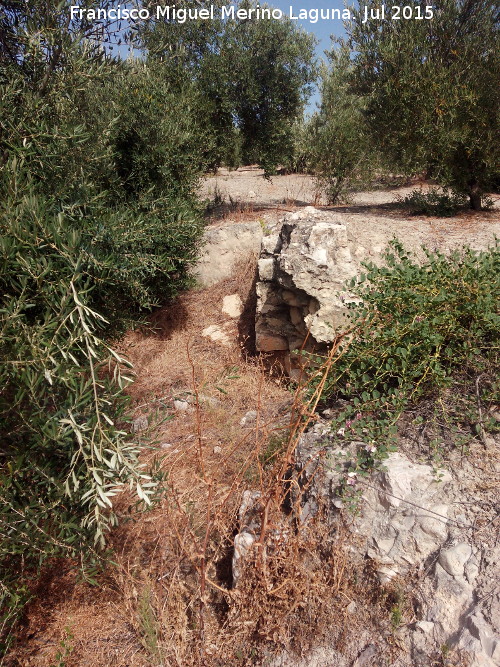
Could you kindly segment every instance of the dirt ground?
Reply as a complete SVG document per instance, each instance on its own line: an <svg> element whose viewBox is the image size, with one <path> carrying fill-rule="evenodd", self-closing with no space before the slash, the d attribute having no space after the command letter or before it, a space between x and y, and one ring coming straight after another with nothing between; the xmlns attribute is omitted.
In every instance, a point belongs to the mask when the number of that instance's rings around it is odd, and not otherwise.
<svg viewBox="0 0 500 667"><path fill-rule="evenodd" d="M360 245L369 248L383 248L395 235L409 248L417 251L423 244L430 248L453 249L466 245L479 249L487 247L500 232L500 195L490 195L494 203L492 210L487 212L464 211L453 217L430 217L410 215L396 205L398 198L405 197L415 189L430 190L433 186L416 180L410 184L400 187L380 187L375 190L355 193L349 205L327 206L324 199L318 191L313 177L301 174L292 174L264 179L262 169L248 167L232 172L222 169L215 175L208 177L203 184L200 193L202 197L213 198L217 195L222 202L212 224L220 224L221 220L239 222L245 219L260 219L274 223L288 211L311 205L324 210L331 210L342 224L347 224L349 233Z"/></svg>
<svg viewBox="0 0 500 667"><path fill-rule="evenodd" d="M149 329L129 333L119 347L135 365L136 382L131 386L131 421L146 416L147 428L135 434L144 445L144 461L161 456L161 466L173 495L151 512L132 521L127 495L119 503L122 525L110 539L117 567L106 573L98 587L80 581L68 563L56 563L49 567L35 591L37 597L29 606L18 643L4 663L10 667L144 667L199 664L251 664L224 642L223 629L211 634L210 614L204 631L215 642L203 659L189 654L193 633L200 632L185 607L201 595L195 576L199 569L199 552L204 550L209 574L222 596L217 603L223 607L225 586L231 586L227 553L243 488L261 483L263 446L274 433L279 435L289 422L293 396L276 368L273 374L258 357L252 356L253 317L254 313L253 265L240 266L232 278L207 289L191 291L155 313ZM351 205L332 207L363 246L370 247L383 244L395 234L415 248L422 243L450 247L466 244L483 248L500 234L500 197L491 212L463 213L454 218L413 218L394 207L395 196L407 194L413 187L358 193ZM206 179L201 192L206 197L218 194L221 207L212 224L258 218L276 220L284 211L307 205L323 206L310 177L301 175L276 176L268 182L257 169L242 169L230 174L224 171ZM222 312L222 298L237 293L245 306L240 320L232 319ZM202 334L207 326L222 325L231 337L229 345L219 345ZM213 507L224 508L226 519L213 512ZM206 539L205 527L208 521L214 534ZM220 505L215 504L213 493L223 498ZM221 662L215 655L234 656Z"/></svg>
<svg viewBox="0 0 500 667"><path fill-rule="evenodd" d="M258 359L247 354L252 347L253 270L242 264L232 278L208 289L190 292L155 313L149 329L128 333L119 348L134 364L136 380L129 390L132 400L131 421L145 416L149 426L135 435L144 446L144 462L160 456L162 469L186 507L196 507L195 530L202 530L207 512L206 482L199 478L206 474L218 494L227 493L226 521L220 530L232 530L243 490L238 487L243 479L248 485L258 472L255 466L255 428L240 424L248 411L254 410L260 421L260 439L264 442L279 425L290 408L292 397L278 371L269 373ZM119 507L122 524L110 541L117 567L102 579L98 588L80 581L68 563L56 563L47 569L35 591L36 598L28 609L18 645L6 660L8 666L59 667L136 667L197 664L197 658L169 655L160 661L148 641L149 604L141 617L141 605L150 580L156 585L160 572L170 572L180 564L174 551L180 547L173 534L184 519L184 512L172 517L167 500L135 522L129 522L129 505L126 494ZM222 298L229 294L238 294L246 307L238 322L222 312ZM231 344L221 346L201 334L211 324L225 325ZM191 535L181 560L197 559L190 550L195 547L196 535ZM185 618L176 621L174 632L184 627ZM178 639L180 655L189 644ZM195 576L185 564L184 571L187 578ZM200 471L200 446L205 472ZM170 619L176 612L166 608Z"/></svg>

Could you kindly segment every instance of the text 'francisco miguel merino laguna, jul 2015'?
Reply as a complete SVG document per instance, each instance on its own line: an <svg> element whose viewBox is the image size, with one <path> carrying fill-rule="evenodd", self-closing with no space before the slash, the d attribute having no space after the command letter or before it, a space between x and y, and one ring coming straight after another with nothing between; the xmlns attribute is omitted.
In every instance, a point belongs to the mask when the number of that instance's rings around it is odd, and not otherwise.
<svg viewBox="0 0 500 667"><path fill-rule="evenodd" d="M303 20L315 23L321 20L348 20L352 17L349 9L320 8L301 8L290 5L288 13L278 8L257 6L249 8L242 8L231 4L220 6L211 5L204 7L194 7L188 8L171 5L156 5L155 9L145 8L133 8L118 6L114 8L102 9L82 8L76 5L70 7L72 19L84 19L90 21L101 21L114 20L139 21L151 19L163 19L180 23L184 23L191 20L212 20L218 18L225 20L263 20L288 18L294 20Z"/></svg>

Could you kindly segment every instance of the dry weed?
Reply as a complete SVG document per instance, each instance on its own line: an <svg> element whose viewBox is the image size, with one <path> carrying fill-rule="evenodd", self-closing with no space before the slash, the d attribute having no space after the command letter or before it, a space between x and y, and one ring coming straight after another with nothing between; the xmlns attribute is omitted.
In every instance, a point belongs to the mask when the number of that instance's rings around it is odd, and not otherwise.
<svg viewBox="0 0 500 667"><path fill-rule="evenodd" d="M131 388L136 415L147 414L151 426L144 440L144 461L156 458L166 479L166 492L160 503L147 513L135 516L128 497L123 494L117 507L123 521L112 537L113 561L99 587L61 579L58 597L50 594L28 613L25 640L12 653L10 665L53 666L70 621L73 645L64 660L65 666L174 667L263 664L284 649L301 655L327 637L330 645L349 652L350 638L366 628L383 626L390 632L390 613L381 601L358 605L374 588L365 575L362 563L352 562L348 518L333 537L320 515L306 523L300 521L299 503L290 508L290 487L299 488L300 470L291 475L296 443L314 417L323 382L306 401L304 387L299 385L293 397L279 378L269 376L262 359L249 357L244 322L240 322L233 347L220 347L200 335L204 327L222 319L220 307L224 294L239 293L244 303L252 298L252 275L245 266L237 277L207 291L188 293L178 302L173 322L169 308L156 313L151 330L129 334L124 345L136 368L137 380ZM245 490L260 491L256 539L236 588L233 584L232 565L234 538L239 529L238 513ZM336 345L322 367L315 370L322 378L336 358ZM240 421L250 408L256 412L251 429ZM189 408L181 412L174 410L173 399L184 398ZM347 608L354 599L358 600L357 613L348 615Z"/></svg>

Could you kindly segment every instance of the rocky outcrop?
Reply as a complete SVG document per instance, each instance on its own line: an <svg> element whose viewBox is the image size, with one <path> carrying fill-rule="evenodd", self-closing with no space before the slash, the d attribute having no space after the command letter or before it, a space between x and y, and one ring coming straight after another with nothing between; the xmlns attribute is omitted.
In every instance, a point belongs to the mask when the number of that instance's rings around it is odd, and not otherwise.
<svg viewBox="0 0 500 667"><path fill-rule="evenodd" d="M295 454L295 482L291 487L291 509L298 523L306 528L320 509L334 541L343 513L349 512L352 538L348 542L353 563L371 563L382 587L391 584L406 588L406 595L413 596L414 619L398 629L399 644L405 651L394 663L379 662L378 649L370 636L354 636L341 654L332 646L320 646L305 662L286 653L270 664L297 667L307 664L334 665L389 664L404 667L429 667L447 650L461 656L469 667L494 667L500 663L500 546L497 539L486 540L476 532L474 516L481 522L481 509L468 500L457 476L423 462L414 462L403 453L390 453L382 467L367 477L359 478L351 472L358 448L367 447L363 442L347 441L332 432L328 422L319 419L300 439ZM233 574L235 587L240 583L244 564L260 534L261 497L259 492L246 491L240 511L240 531L234 542ZM350 502L357 498L356 514L352 515ZM346 492L346 487L355 490L354 496ZM469 514L463 514L464 503L469 508Z"/></svg>
<svg viewBox="0 0 500 667"><path fill-rule="evenodd" d="M464 491L448 470L437 470L426 463L414 463L401 453L390 453L381 469L367 478L347 477L358 448L367 446L361 442L341 442L331 431L328 423L320 421L302 436L296 451L296 469L304 494L295 493L294 504L302 522L306 522L322 506L334 532L339 512L346 504L338 491L347 478L360 493L358 512L353 524L355 556L371 561L382 586L398 576L402 580L412 575L418 581L420 604L418 620L403 630L409 654L408 664L425 667L442 646L465 652L471 666L493 667L500 663L500 587L494 583L500 581L500 545L494 542L489 546L476 537L470 517L481 512L479 507L472 508L472 514L467 518L458 511L464 501Z"/></svg>
<svg viewBox="0 0 500 667"><path fill-rule="evenodd" d="M372 256L380 256L381 248L366 249L349 236L347 228L339 214L320 211L312 207L307 207L285 217L273 234L263 238L258 268L256 331L256 345L258 350L267 352L300 349L308 329L314 343L330 343L339 329L345 328L345 316L349 302L354 300L354 296L346 291L344 283L361 272L361 262Z"/></svg>

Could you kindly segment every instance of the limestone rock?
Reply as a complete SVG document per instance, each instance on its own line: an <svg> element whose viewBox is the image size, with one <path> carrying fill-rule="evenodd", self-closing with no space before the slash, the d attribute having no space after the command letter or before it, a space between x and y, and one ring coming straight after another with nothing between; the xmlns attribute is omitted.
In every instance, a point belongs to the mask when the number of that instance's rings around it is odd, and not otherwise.
<svg viewBox="0 0 500 667"><path fill-rule="evenodd" d="M342 217L337 213L319 211L310 206L284 217L278 238L272 235L263 239L258 267L259 271L257 314L256 320L257 348L263 351L286 349L283 340L288 342L287 348L291 350L301 346L308 330L313 340L319 343L330 343L339 329L345 328L347 307L354 297L345 292L345 282L361 272L361 263L366 257L365 249L355 243L349 236Z"/></svg>
<svg viewBox="0 0 500 667"><path fill-rule="evenodd" d="M426 634L429 634L434 628L434 623L427 621L420 621L416 623L416 627Z"/></svg>
<svg viewBox="0 0 500 667"><path fill-rule="evenodd" d="M241 299L238 294L234 294L223 297L223 301L222 312L232 318L239 318L243 310L243 304Z"/></svg>
<svg viewBox="0 0 500 667"><path fill-rule="evenodd" d="M207 395L202 393L201 392L198 396L198 397L200 404L208 406L211 408L216 408L221 405L220 404L220 400L212 396Z"/></svg>
<svg viewBox="0 0 500 667"><path fill-rule="evenodd" d="M448 506L446 492L451 480L450 474L444 470L438 483L434 470L430 466L411 462L402 453L391 453L384 462L384 469L373 474L368 486L362 487L363 499L361 512L355 521L355 531L365 538L363 553L374 561L381 583L388 583L394 576L405 574L413 567L422 565L430 554L440 549L448 535ZM356 450L365 446L363 442L352 442L338 446L338 438L330 432L328 425L319 421L300 439L296 452L296 468L301 471L300 482L307 490L302 499L301 519L305 521L317 512L320 503L333 523L342 501L337 493L340 484L356 455Z"/></svg>
<svg viewBox="0 0 500 667"><path fill-rule="evenodd" d="M228 334L224 329L224 328L217 325L212 325L205 328L202 332L202 336L209 338L214 342L224 346L230 345L230 340Z"/></svg>
<svg viewBox="0 0 500 667"><path fill-rule="evenodd" d="M427 667L442 645L464 652L470 660L471 667L494 667L500 664L500 594L497 583L500 579L500 545L494 546L486 556L478 545L467 541L472 537L465 522L453 513L462 492L448 471L436 472L431 466L412 462L403 453L391 453L384 462L383 468L357 484L362 496L358 514L353 520L353 530L357 536L352 547L353 558L371 559L382 585L396 576L419 576L419 616L414 625L404 630L409 651L408 660L400 663L406 667ZM298 508L298 520L305 523L322 508L326 520L334 536L343 503L336 491L355 460L358 448L366 446L361 442L339 441L339 435L332 433L327 422L320 419L300 439L295 452L295 466L301 491L292 491L292 506Z"/></svg>
<svg viewBox="0 0 500 667"><path fill-rule="evenodd" d="M463 578L465 566L472 554L472 549L470 545L466 543L460 543L447 549L441 550L439 557L439 564L452 576L458 578Z"/></svg>
<svg viewBox="0 0 500 667"><path fill-rule="evenodd" d="M244 415L240 421L240 425L244 427L251 427L256 423L257 413L255 410L250 410Z"/></svg>
<svg viewBox="0 0 500 667"><path fill-rule="evenodd" d="M273 258L262 258L258 260L258 269L259 279L262 281L269 281L273 280L274 272L274 265L275 263Z"/></svg>
<svg viewBox="0 0 500 667"><path fill-rule="evenodd" d="M239 262L247 259L252 256L258 257L263 233L260 223L256 221L236 224L232 222L216 227L208 227L204 234L204 241L199 260L193 269L192 273L202 287L208 287L232 276L235 265Z"/></svg>
<svg viewBox="0 0 500 667"><path fill-rule="evenodd" d="M485 619L481 611L477 610L466 616L463 629L460 637L459 646L474 657L470 664L474 667L497 667L500 663L500 636L494 633L491 626Z"/></svg>
<svg viewBox="0 0 500 667"><path fill-rule="evenodd" d="M241 578L244 562L251 552L254 543L258 538L260 532L261 520L260 514L261 508L260 500L261 496L260 491L252 491L248 490L243 493L242 501L239 511L239 526L240 532L234 537L234 547L232 563L233 585L236 586Z"/></svg>

